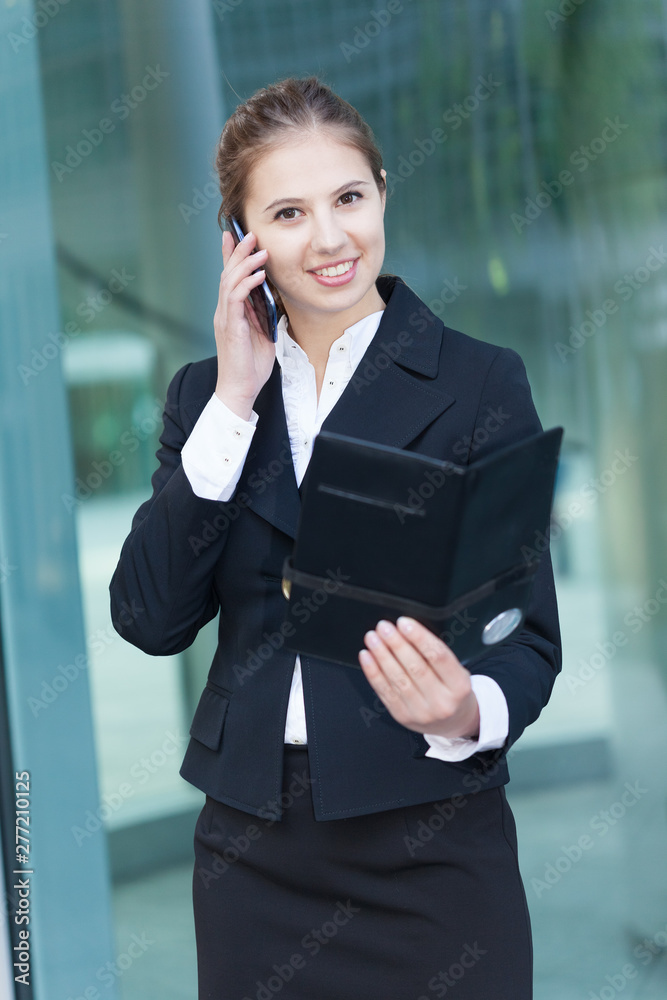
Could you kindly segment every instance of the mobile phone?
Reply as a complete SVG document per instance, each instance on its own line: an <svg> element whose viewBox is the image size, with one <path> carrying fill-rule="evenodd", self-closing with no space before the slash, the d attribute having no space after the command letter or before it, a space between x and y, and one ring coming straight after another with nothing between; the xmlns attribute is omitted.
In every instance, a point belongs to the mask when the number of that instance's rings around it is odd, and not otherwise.
<svg viewBox="0 0 667 1000"><path fill-rule="evenodd" d="M265 279L261 285L254 288L250 293L250 300L262 327L268 338L274 342L277 340L277 313L275 301ZM242 241L245 235L236 218L231 217L231 231L237 245Z"/></svg>

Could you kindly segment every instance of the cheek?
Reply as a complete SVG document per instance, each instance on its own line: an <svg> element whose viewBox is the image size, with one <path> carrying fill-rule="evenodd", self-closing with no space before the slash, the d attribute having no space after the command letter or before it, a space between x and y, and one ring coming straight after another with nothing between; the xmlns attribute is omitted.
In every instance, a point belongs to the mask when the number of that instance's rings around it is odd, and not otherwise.
<svg viewBox="0 0 667 1000"><path fill-rule="evenodd" d="M384 248L385 236L383 222L380 214L377 218L367 219L349 230L351 237L371 251L376 249L379 251Z"/></svg>
<svg viewBox="0 0 667 1000"><path fill-rule="evenodd" d="M293 278L293 271L288 260L282 254L275 253L268 265L268 270L270 275L276 284L286 286Z"/></svg>
<svg viewBox="0 0 667 1000"><path fill-rule="evenodd" d="M290 241L275 241L268 247L269 253L268 271L278 281L292 282L298 275L302 255L297 247Z"/></svg>

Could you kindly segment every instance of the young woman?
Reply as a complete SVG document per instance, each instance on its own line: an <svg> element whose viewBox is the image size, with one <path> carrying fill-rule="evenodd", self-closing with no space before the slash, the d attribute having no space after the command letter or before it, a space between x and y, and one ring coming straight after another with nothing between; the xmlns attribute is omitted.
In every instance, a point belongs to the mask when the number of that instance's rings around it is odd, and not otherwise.
<svg viewBox="0 0 667 1000"><path fill-rule="evenodd" d="M183 367L169 388L152 497L138 511L111 585L112 608L134 599L143 610L122 635L150 654L172 654L188 647L204 624L219 614L219 642L181 773L207 795L195 832L194 894L200 998L265 1000L278 994L291 1000L414 1000L451 995L460 1000L528 1000L532 993L530 924L518 866L515 826L504 792L507 750L546 704L560 663L560 639L549 558L542 562L525 626L468 671L440 638L415 621L380 622L366 635L357 670L285 650L282 626L287 605L280 589L283 562L292 550L299 510L299 487L320 428L459 462L470 462L540 429L522 364L516 354L451 331L395 276L380 275L384 254L385 172L370 129L354 109L314 78L286 80L258 92L234 112L223 130L217 154L224 218L237 218L247 235L237 246L228 231L222 236L223 269L214 321L217 357ZM267 276L282 310L276 344L267 337L247 297Z"/></svg>

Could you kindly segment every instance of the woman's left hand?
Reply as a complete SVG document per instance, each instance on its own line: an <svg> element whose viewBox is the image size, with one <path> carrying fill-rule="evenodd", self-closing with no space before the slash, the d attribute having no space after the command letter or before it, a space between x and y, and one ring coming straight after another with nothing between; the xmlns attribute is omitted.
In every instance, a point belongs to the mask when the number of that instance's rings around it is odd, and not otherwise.
<svg viewBox="0 0 667 1000"><path fill-rule="evenodd" d="M470 682L471 675L447 645L422 624L411 618L400 617L396 625L386 621L379 621L375 629L366 633L364 640L366 648L359 653L359 661L367 679L394 719L410 730L448 737L479 738L479 707Z"/></svg>

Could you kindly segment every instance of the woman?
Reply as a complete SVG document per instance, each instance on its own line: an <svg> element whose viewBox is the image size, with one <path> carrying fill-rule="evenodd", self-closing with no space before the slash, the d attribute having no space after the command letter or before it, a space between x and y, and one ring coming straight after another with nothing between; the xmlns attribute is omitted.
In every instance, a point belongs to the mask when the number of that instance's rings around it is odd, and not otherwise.
<svg viewBox="0 0 667 1000"><path fill-rule="evenodd" d="M227 231L222 239L223 268L214 322L217 356L178 371L169 389L153 495L138 511L111 585L113 609L132 599L142 609L122 635L151 654L171 654L187 648L203 625L219 613L219 645L193 723L182 775L208 795L195 832L194 899L201 998L269 998L278 993L293 1000L415 1000L452 993L459 1000L527 1000L532 994L530 925L518 867L514 822L504 794L506 751L547 702L561 659L551 564L543 560L524 628L468 671L440 638L412 619L377 623L359 654L360 671L287 651L282 630L286 605L280 586L283 561L291 552L299 510L299 487L320 427L458 462L471 462L540 428L519 356L447 329L399 278L379 275L384 255L385 172L370 130L355 110L313 78L285 81L258 92L234 112L221 135L217 156L224 217L236 217L247 235L237 246ZM267 276L282 310L276 344L267 336L247 297Z"/></svg>

